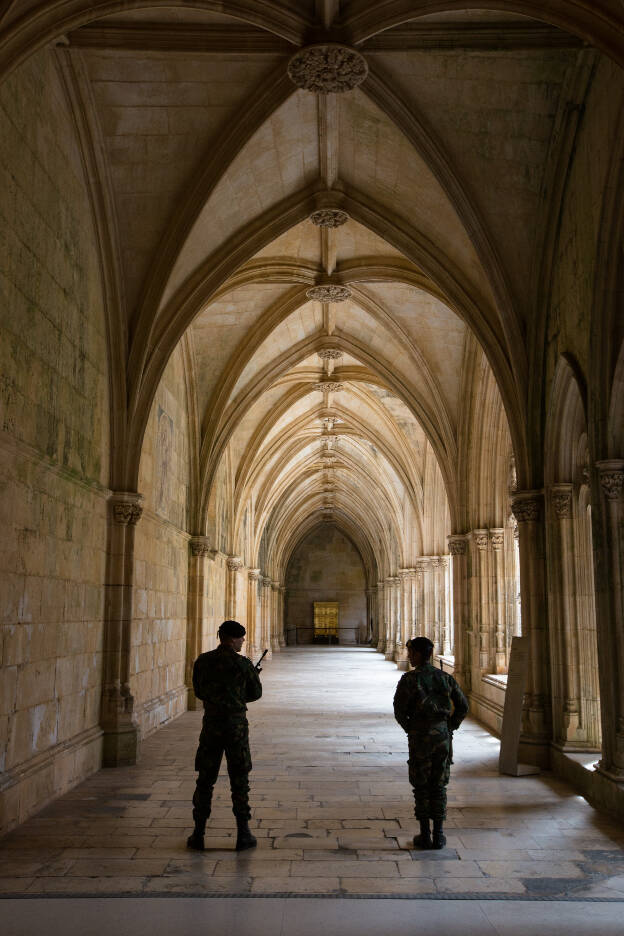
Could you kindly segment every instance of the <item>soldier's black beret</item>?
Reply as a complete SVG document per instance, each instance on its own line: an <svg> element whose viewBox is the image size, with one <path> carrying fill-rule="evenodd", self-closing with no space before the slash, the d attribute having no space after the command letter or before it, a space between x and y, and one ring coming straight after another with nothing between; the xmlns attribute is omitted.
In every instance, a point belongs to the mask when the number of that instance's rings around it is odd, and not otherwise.
<svg viewBox="0 0 624 936"><path fill-rule="evenodd" d="M233 620L226 620L218 627L218 636L221 638L237 638L245 636L246 632L245 627L238 622Z"/></svg>
<svg viewBox="0 0 624 936"><path fill-rule="evenodd" d="M426 637L422 636L421 636L407 640L406 647L422 654L426 658L430 657L434 648L433 642Z"/></svg>

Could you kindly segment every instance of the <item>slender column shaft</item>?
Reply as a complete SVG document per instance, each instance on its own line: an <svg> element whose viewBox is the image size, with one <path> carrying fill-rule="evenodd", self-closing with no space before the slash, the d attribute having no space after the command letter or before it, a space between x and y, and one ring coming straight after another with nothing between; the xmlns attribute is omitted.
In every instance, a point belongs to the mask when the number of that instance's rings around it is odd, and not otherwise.
<svg viewBox="0 0 624 936"><path fill-rule="evenodd" d="M385 619L385 583L381 580L377 585L377 619L378 623L377 650L382 653L385 652L385 636L386 632Z"/></svg>
<svg viewBox="0 0 624 936"><path fill-rule="evenodd" d="M490 662L494 662L494 672L501 675L507 671L506 645L506 602L505 561L504 548L505 536L503 528L489 529L489 545L491 552L490 556L492 572L492 584L491 607L493 614L493 624L491 634L493 651L490 655Z"/></svg>
<svg viewBox="0 0 624 936"><path fill-rule="evenodd" d="M467 631L468 621L468 578L467 555L467 542L464 535L455 534L448 537L449 550L451 554L451 560L453 580L453 616L454 638L454 675L466 692L470 690L470 670L469 647Z"/></svg>
<svg viewBox="0 0 624 936"><path fill-rule="evenodd" d="M210 544L208 538L204 536L194 536L190 542L188 598L187 603L188 610L185 673L185 683L187 690L187 708L192 711L202 707L202 703L197 700L194 693L192 681L193 666L195 661L203 650L203 631L205 612L206 581L207 565L210 560Z"/></svg>
<svg viewBox="0 0 624 936"><path fill-rule="evenodd" d="M546 582L545 575L545 541L543 511L543 493L539 491L524 491L515 493L511 507L518 523L519 543L523 634L529 637L529 667L521 743L522 757L530 762L546 765L550 762L548 747L551 735L550 690L547 662L547 635L548 631Z"/></svg>

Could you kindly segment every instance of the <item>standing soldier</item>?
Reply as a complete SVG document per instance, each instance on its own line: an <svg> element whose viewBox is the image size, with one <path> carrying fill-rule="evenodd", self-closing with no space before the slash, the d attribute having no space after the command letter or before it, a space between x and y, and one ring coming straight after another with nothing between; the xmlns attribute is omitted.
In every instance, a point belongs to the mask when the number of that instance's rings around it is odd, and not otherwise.
<svg viewBox="0 0 624 936"><path fill-rule="evenodd" d="M195 695L204 702L204 715L195 764L198 775L193 801L194 831L187 841L188 847L203 852L206 821L210 815L213 790L224 752L230 781L233 810L237 824L236 851L254 847L257 843L248 826L250 817L248 775L252 768L248 737L247 704L260 698L262 693L258 670L248 658L240 655L245 636L245 629L239 622L226 620L218 628L220 643L215 650L201 654L194 663L193 684Z"/></svg>
<svg viewBox="0 0 624 936"><path fill-rule="evenodd" d="M404 674L398 684L394 699L395 718L408 735L409 757L409 780L413 788L415 803L415 815L420 825L420 834L414 837L414 846L425 849L442 849L446 843L442 824L446 816L446 787L449 781L452 758L452 732L458 728L468 711L468 702L454 678L433 666L430 662L434 645L427 637L418 637L407 641L408 658L414 670ZM431 836L430 819L433 819L433 841Z"/></svg>

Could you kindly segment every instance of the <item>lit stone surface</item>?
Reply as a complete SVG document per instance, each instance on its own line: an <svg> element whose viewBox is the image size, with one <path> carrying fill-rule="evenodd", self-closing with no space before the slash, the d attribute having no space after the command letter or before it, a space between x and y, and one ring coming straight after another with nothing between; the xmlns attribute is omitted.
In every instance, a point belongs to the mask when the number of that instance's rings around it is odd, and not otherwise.
<svg viewBox="0 0 624 936"><path fill-rule="evenodd" d="M392 699L398 676L397 670L370 649L305 648L284 650L263 670L264 697L249 708L254 768L251 775L252 826L258 839L258 849L238 855L234 850L235 831L225 765L217 783L204 854L189 853L184 844L192 822L190 801L194 785L193 760L202 714L187 713L145 742L141 764L118 771L102 771L3 839L2 890L6 893L107 894L247 894L252 893L425 895L590 896L598 886L621 893L624 832L553 778L504 778L497 774L498 741L470 720L455 736L455 760L449 792L446 849L439 853L410 851L410 840L417 829L406 768L407 739L392 717Z"/></svg>

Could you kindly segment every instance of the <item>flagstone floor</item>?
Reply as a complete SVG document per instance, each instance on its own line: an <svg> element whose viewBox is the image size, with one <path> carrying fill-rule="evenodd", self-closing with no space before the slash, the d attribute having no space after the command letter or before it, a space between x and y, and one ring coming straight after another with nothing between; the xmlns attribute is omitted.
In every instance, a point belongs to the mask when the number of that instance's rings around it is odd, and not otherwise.
<svg viewBox="0 0 624 936"><path fill-rule="evenodd" d="M188 851L184 843L192 825L190 801L194 786L193 760L202 713L187 713L145 740L139 766L101 771L0 840L0 889L6 897L61 896L312 896L492 899L523 901L542 899L624 901L624 828L594 810L566 784L547 774L524 778L499 777L497 770L498 741L469 719L456 735L455 760L450 787L446 850L435 853L410 850L410 840L416 830L406 766L406 737L392 718L392 697L400 672L369 648L291 648L277 655L263 670L264 697L249 708L253 762L251 802L258 849L238 854L234 850L235 831L225 767L219 780L204 855Z"/></svg>

